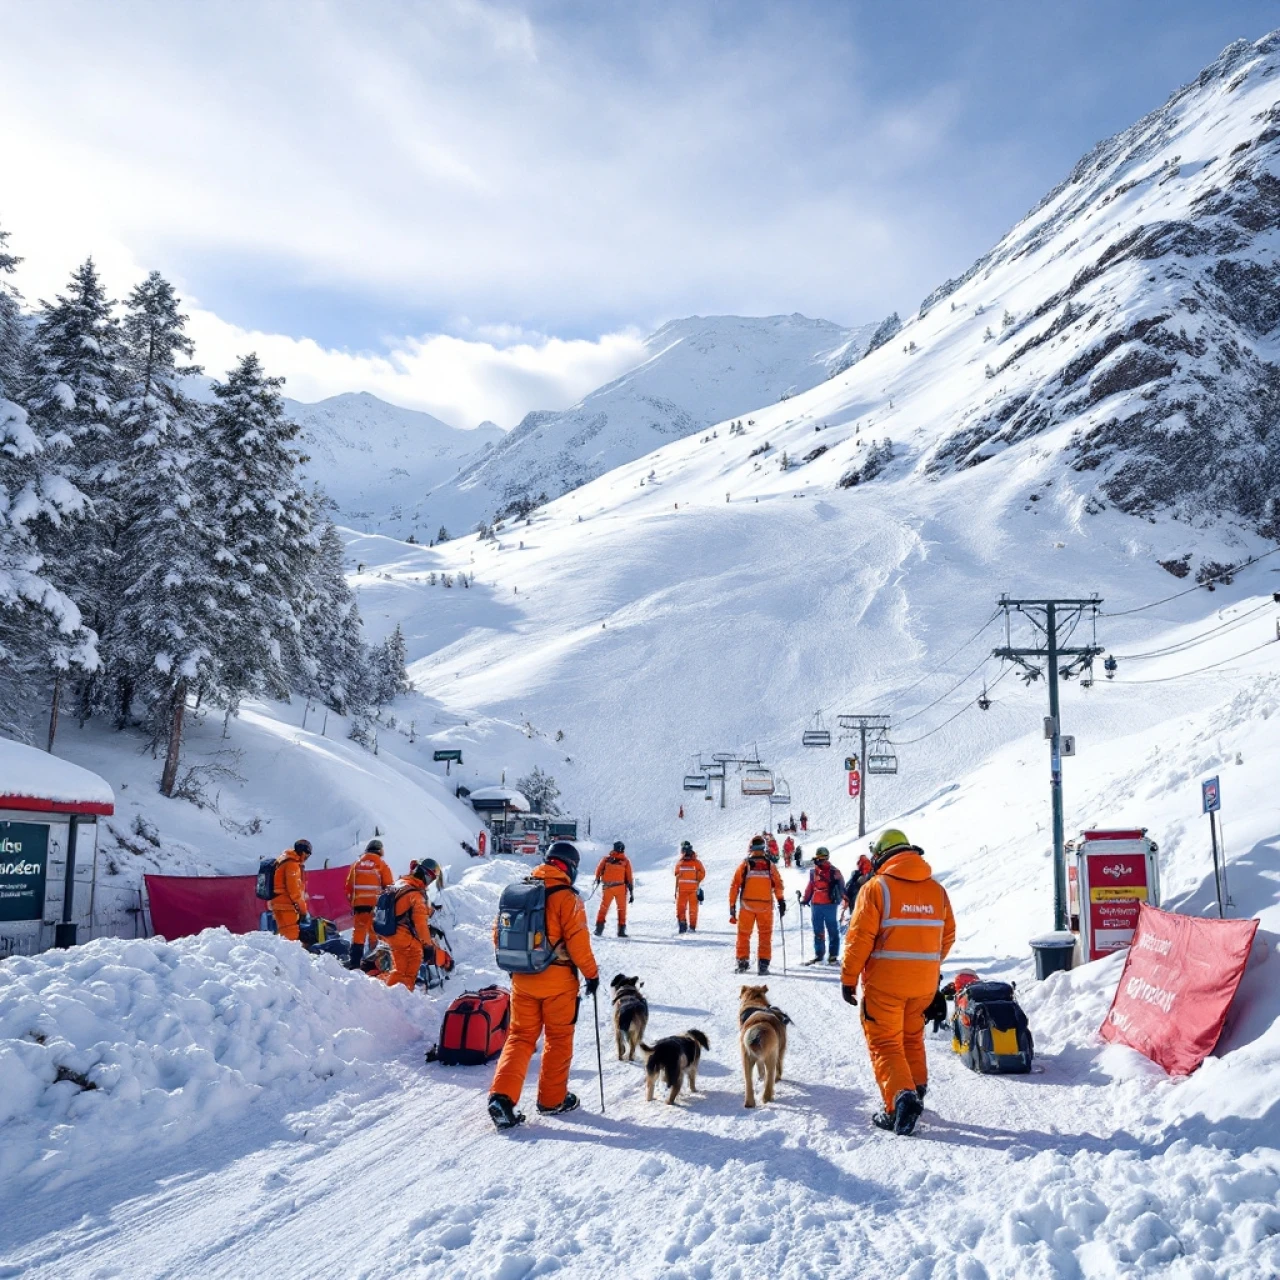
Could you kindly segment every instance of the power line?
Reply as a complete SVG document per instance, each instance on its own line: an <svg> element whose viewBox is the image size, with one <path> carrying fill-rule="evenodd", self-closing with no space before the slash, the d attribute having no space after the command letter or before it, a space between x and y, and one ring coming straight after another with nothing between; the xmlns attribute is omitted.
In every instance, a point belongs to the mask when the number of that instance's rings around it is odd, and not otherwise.
<svg viewBox="0 0 1280 1280"><path fill-rule="evenodd" d="M1182 641L1156 650L1133 654L1115 654L1116 660L1125 661L1145 660L1177 653L1196 646L1221 633L1236 629L1265 609L1273 607L1276 602L1273 598L1262 602L1243 614L1220 623L1206 631Z"/></svg>
<svg viewBox="0 0 1280 1280"><path fill-rule="evenodd" d="M1256 556L1248 558L1239 565L1233 566L1207 577L1190 587L1159 600L1143 605L1124 610L1100 613L1099 616L1112 618L1130 615L1163 605L1199 590L1209 584L1235 575L1256 563L1280 551L1280 545Z"/></svg>
<svg viewBox="0 0 1280 1280"><path fill-rule="evenodd" d="M990 656L986 655L978 665L932 702L900 720L897 724L900 726L913 720L942 702L981 670L990 660Z"/></svg>
<svg viewBox="0 0 1280 1280"><path fill-rule="evenodd" d="M1277 637L1272 637L1267 641L1241 653L1221 660L1198 669L1169 676L1135 680L1114 680L1115 684L1137 685L1166 682L1186 678L1216 669L1228 663L1250 655L1277 642Z"/></svg>
<svg viewBox="0 0 1280 1280"><path fill-rule="evenodd" d="M925 673L905 689L895 694L895 701L899 701L926 680L938 673L976 641L991 625L999 616L1001 611L997 608L993 613L974 634L947 657Z"/></svg>
<svg viewBox="0 0 1280 1280"><path fill-rule="evenodd" d="M976 705L975 700L970 700L951 716L936 727L912 739L903 741L893 741L894 747L913 745L922 741L932 736L970 710ZM989 692L997 687L1015 668L1009 665L1000 674L987 690Z"/></svg>

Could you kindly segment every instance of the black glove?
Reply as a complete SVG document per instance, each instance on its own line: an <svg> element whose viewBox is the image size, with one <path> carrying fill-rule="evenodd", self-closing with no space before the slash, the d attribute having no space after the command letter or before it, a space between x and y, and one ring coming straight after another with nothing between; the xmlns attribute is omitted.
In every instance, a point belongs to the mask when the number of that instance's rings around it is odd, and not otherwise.
<svg viewBox="0 0 1280 1280"><path fill-rule="evenodd" d="M857 1006L856 985L842 984L841 990L844 1001L851 1006Z"/></svg>
<svg viewBox="0 0 1280 1280"><path fill-rule="evenodd" d="M630 890L628 894L628 904L634 904L634 891Z"/></svg>
<svg viewBox="0 0 1280 1280"><path fill-rule="evenodd" d="M779 916L781 917L785 916L787 905L785 899L779 899L777 900Z"/></svg>
<svg viewBox="0 0 1280 1280"><path fill-rule="evenodd" d="M699 903L704 902L704 893L702 889L698 888L696 896Z"/></svg>
<svg viewBox="0 0 1280 1280"><path fill-rule="evenodd" d="M585 980L585 994L589 996L594 996L598 989L599 985L599 976L589 978Z"/></svg>

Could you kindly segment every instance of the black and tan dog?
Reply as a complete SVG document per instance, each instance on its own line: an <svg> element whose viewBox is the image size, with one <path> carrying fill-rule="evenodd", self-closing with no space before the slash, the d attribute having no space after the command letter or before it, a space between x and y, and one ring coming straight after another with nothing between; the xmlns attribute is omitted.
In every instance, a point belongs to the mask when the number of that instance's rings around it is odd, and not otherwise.
<svg viewBox="0 0 1280 1280"><path fill-rule="evenodd" d="M667 1104L674 1104L680 1091L682 1082L686 1077L690 1092L697 1093L696 1080L701 1051L709 1049L709 1040L701 1030L691 1029L682 1035L665 1037L652 1046L642 1043L641 1048L648 1055L646 1065L646 1099L652 1102L658 1077L663 1075L668 1091Z"/></svg>
<svg viewBox="0 0 1280 1280"><path fill-rule="evenodd" d="M782 1078L787 1040L786 1026L791 1021L785 1013L767 1001L767 986L742 986L740 996L740 1041L745 1087L745 1107L752 1108L756 1105L754 1075L758 1071L763 1080L762 1102L772 1102L775 1083Z"/></svg>
<svg viewBox="0 0 1280 1280"><path fill-rule="evenodd" d="M649 1012L647 1002L639 989L643 984L638 976L629 977L619 974L614 977L611 983L613 990L613 1022L619 1060L633 1060L646 1030Z"/></svg>

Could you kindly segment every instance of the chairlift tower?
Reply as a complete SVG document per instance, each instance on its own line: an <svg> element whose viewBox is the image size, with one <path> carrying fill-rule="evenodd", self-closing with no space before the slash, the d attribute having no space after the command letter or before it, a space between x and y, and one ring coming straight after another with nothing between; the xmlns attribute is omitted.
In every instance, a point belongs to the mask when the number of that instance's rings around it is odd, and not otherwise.
<svg viewBox="0 0 1280 1280"><path fill-rule="evenodd" d="M838 728L848 734L856 731L859 736L859 760L862 780L859 790L859 838L866 835L866 810L867 778L870 773L897 773L897 758L887 740L890 718L886 715L840 714L837 718ZM878 755L868 756L868 739L870 734L872 747L884 747ZM879 762L875 768L871 767L873 758Z"/></svg>
<svg viewBox="0 0 1280 1280"><path fill-rule="evenodd" d="M1061 759L1063 752L1058 685L1059 675L1068 679L1079 672L1092 670L1092 663L1104 650L1096 643L1096 622L1102 601L1096 594L1088 599L1011 599L1003 595L998 602L1006 617L1006 646L993 650L993 656L1014 662L1024 668L1027 684L1040 677L1042 669L1034 664L1033 659L1043 659L1047 670L1050 714L1045 723L1045 735L1051 744L1051 793L1054 863L1055 930L1061 932L1068 928L1067 894ZM1024 647L1012 646L1011 621L1013 611L1022 614L1031 624L1038 643ZM1076 646L1064 645L1087 615L1090 619L1093 634L1090 643ZM1063 658L1072 659L1060 670L1058 661ZM1074 750L1074 740L1068 744Z"/></svg>

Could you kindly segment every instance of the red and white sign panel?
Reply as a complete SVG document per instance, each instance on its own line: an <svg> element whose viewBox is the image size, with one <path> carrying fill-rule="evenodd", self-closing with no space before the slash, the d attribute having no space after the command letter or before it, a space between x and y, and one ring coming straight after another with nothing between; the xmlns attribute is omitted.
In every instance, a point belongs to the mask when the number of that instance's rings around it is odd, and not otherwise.
<svg viewBox="0 0 1280 1280"><path fill-rule="evenodd" d="M1214 1049L1245 968L1259 922L1193 918L1165 912L1142 903L1139 907L1137 926L1112 1006L1099 1032L1105 1040L1130 1046L1174 1075L1190 1075Z"/></svg>
<svg viewBox="0 0 1280 1280"><path fill-rule="evenodd" d="M1085 855L1089 924L1089 960L1097 959L1130 945L1137 925L1140 906L1150 899L1147 856L1143 852L1121 854L1089 851Z"/></svg>
<svg viewBox="0 0 1280 1280"><path fill-rule="evenodd" d="M850 797L856 798L860 795L861 785L861 776L859 770L850 770L848 774L848 793Z"/></svg>

